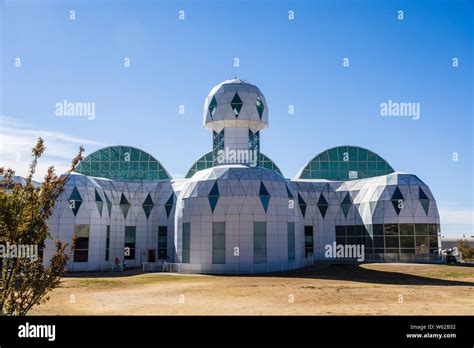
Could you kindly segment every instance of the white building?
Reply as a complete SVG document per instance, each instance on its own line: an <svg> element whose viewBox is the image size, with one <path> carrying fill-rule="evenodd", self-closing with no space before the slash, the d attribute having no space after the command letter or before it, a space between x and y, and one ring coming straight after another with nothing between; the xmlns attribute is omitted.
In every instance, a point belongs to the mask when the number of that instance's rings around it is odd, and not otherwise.
<svg viewBox="0 0 474 348"><path fill-rule="evenodd" d="M235 274L278 271L303 267L308 260L326 260L325 247L333 243L363 246L366 260L406 260L429 259L440 246L439 217L435 200L428 186L414 175L397 172L383 159L372 151L354 146L338 146L322 152L311 160L292 180L285 179L276 165L260 151L260 132L268 126L268 107L265 97L257 87L239 79L225 81L213 88L204 103L204 127L213 133L213 149L193 164L184 179L173 179L159 161L144 151L128 146L107 147L90 154L80 163L68 182L49 222L52 238L70 242L76 235L76 244L69 265L70 271L109 269L117 257L121 264L124 258L128 266L139 266L144 262L177 264L180 271ZM49 240L44 250L45 260L49 260L54 250L53 241Z"/></svg>

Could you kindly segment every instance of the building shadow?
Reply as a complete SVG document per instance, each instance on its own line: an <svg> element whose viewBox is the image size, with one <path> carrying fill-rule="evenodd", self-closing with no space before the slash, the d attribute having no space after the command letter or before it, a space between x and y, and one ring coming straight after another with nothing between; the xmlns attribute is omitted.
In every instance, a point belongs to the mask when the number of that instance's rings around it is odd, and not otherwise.
<svg viewBox="0 0 474 348"><path fill-rule="evenodd" d="M399 285L437 286L474 286L474 282L461 281L440 279L408 274L399 272L384 271L364 268L359 264L332 264L325 267L322 265L316 265L312 267L302 269L288 272L268 274L265 276L291 278L322 279L332 280L351 281L366 283L380 284Z"/></svg>
<svg viewBox="0 0 474 348"><path fill-rule="evenodd" d="M210 274L208 275L219 277L259 277L282 278L293 279L291 278L330 280L351 281L365 283L377 284L400 285L437 286L470 286L474 287L474 282L450 280L441 279L390 271L369 269L364 267L360 264L353 263L349 264L343 263L338 264L322 263L316 263L314 266L292 271L277 272L257 274L243 274L239 275L231 274ZM66 274L65 278L114 278L127 277L145 274L163 274L163 272L143 272L141 268L134 268L119 272L72 272ZM473 268L468 266L451 266L455 269L459 267L466 268ZM186 273L182 275L191 276L194 274ZM196 274L196 276L204 275L206 274Z"/></svg>
<svg viewBox="0 0 474 348"><path fill-rule="evenodd" d="M128 277L138 275L145 274L139 266L134 268L127 269L123 271L116 271L112 272L108 271L107 272L93 271L83 271L67 272L64 278L113 278ZM145 272L148 274L149 272Z"/></svg>

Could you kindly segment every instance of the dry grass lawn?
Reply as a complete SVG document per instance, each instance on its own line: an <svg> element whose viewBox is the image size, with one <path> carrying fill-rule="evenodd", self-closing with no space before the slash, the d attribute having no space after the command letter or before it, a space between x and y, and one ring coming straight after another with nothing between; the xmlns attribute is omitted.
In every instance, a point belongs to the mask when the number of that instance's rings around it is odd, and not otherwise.
<svg viewBox="0 0 474 348"><path fill-rule="evenodd" d="M60 287L51 293L51 300L46 304L34 308L30 313L34 315L208 315L216 314L229 315L474 315L474 267L418 264L364 264L360 265L336 265L261 276L225 276L183 275L159 273L133 274L90 274L72 275L64 279Z"/></svg>

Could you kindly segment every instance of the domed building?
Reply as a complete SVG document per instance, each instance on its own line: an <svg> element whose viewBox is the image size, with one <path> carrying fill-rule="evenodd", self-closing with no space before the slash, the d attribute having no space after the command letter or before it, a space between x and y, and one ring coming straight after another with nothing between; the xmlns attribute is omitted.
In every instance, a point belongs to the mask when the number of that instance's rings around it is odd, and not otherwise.
<svg viewBox="0 0 474 348"><path fill-rule="evenodd" d="M212 132L212 149L200 157L190 168L185 178L173 178L156 158L144 151L130 146L111 146L91 153L78 165L67 184L48 223L52 237L45 246L44 259L47 264L54 250L53 239L71 242L74 236L76 241L68 267L72 271L111 270L126 263L127 267L146 267L184 272L231 274L262 273L301 268L310 263L335 258L386 261L424 261L436 259L440 244L439 217L435 200L428 186L414 175L395 171L389 163L372 151L356 146L339 146L323 151L306 164L293 179L286 179L274 162L260 151L260 132L268 127L268 104L259 88L241 79L223 81L212 89L204 102L203 127ZM343 250L358 250L357 255L338 254L329 252L339 247Z"/></svg>
<svg viewBox="0 0 474 348"><path fill-rule="evenodd" d="M301 267L304 258L302 214L288 203L288 196L297 194L289 183L278 173L270 169L259 167L250 167L238 164L226 164L199 171L184 185L177 201L175 220L176 231L175 238L176 261L182 264L182 269L195 272L228 273L247 273L277 271Z"/></svg>

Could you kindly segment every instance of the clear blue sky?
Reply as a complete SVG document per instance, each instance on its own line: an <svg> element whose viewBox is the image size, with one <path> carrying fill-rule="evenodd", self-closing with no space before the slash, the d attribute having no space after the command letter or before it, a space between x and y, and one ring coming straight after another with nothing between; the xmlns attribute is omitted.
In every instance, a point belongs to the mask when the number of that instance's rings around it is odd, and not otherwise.
<svg viewBox="0 0 474 348"><path fill-rule="evenodd" d="M473 195L473 1L461 1L186 1L17 1L0 1L2 19L2 84L1 113L36 130L41 129L58 135L73 136L106 144L129 144L151 152L174 176L183 176L195 160L211 149L211 134L202 128L202 110L204 99L213 86L225 79L237 76L257 85L265 95L269 108L270 127L261 134L262 151L276 162L286 177L293 177L306 162L326 148L344 144L366 147L381 155L397 170L416 174L430 186L445 217L444 232L474 234L472 227ZM379 115L379 104L390 100L404 102L420 102L421 118L417 121L406 118L384 118ZM56 102L96 102L96 119L60 118L54 115ZM86 145L87 154L101 146L92 142ZM131 68L125 68L122 63L125 57L131 58ZM459 68L452 68L452 57L459 57ZM342 66L343 57L351 59L349 69ZM295 10L295 20L288 21L288 10ZM397 10L404 10L404 21L397 20ZM3 151L16 151L4 140ZM69 20L69 10L76 11L76 21ZM185 10L186 20L178 20L179 10ZM16 57L21 57L22 68L14 67ZM295 115L288 115L289 104L295 105ZM452 161L452 152L459 152L459 162ZM177 113L180 104L185 105L185 115ZM233 66L235 56L240 59L240 67Z"/></svg>

